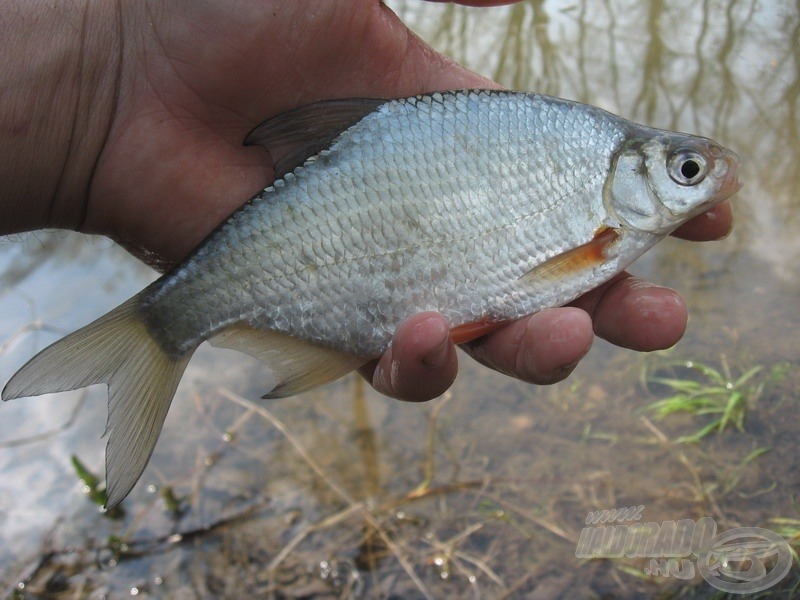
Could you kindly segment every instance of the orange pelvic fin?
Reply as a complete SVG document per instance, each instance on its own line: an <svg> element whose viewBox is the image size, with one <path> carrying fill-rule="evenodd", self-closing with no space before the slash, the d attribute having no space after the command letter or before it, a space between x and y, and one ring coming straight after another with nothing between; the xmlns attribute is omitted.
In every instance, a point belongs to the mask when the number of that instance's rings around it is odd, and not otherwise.
<svg viewBox="0 0 800 600"><path fill-rule="evenodd" d="M607 251L619 238L620 232L616 229L604 226L597 230L592 239L586 243L555 256L548 260L536 266L520 278L524 280L560 279L580 272L600 264L605 260Z"/></svg>
<svg viewBox="0 0 800 600"><path fill-rule="evenodd" d="M497 321L488 321L483 320L461 324L451 329L450 336L455 344L462 344L473 340L488 334L504 326L507 322Z"/></svg>

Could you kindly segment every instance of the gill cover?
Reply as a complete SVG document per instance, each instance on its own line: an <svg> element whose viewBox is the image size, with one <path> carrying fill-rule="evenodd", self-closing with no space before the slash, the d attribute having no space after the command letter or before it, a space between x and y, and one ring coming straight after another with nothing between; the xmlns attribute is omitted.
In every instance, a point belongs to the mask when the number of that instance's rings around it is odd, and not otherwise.
<svg viewBox="0 0 800 600"><path fill-rule="evenodd" d="M635 136L620 149L614 159L610 176L606 183L604 200L609 213L625 225L638 230L660 235L667 234L682 223L706 210L712 205L734 193L740 186L736 174L738 159L735 154L722 148L710 140L679 134L665 134L648 138Z"/></svg>

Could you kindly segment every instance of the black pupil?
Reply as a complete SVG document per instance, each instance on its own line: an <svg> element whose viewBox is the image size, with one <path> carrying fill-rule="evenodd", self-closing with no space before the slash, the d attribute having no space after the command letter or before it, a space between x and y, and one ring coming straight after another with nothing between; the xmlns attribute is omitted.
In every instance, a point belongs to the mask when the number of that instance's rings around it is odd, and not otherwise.
<svg viewBox="0 0 800 600"><path fill-rule="evenodd" d="M680 168L681 175L686 179L690 180L697 176L700 172L700 166L696 160L692 159L686 159L682 164Z"/></svg>

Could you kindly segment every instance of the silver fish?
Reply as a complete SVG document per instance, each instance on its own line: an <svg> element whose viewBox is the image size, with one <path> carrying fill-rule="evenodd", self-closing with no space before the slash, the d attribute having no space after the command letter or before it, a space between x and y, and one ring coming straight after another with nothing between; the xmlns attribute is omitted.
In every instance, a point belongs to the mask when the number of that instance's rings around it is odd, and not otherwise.
<svg viewBox="0 0 800 600"><path fill-rule="evenodd" d="M675 228L739 190L737 156L708 139L643 127L591 106L531 93L467 90L388 100L367 99L322 101L278 116L253 129L244 143L265 145L276 160L276 181L231 216L179 266L111 312L42 351L17 372L2 391L3 400L108 383L109 393L107 469L109 507L118 504L137 482L153 450L176 387L193 352L203 341L251 354L266 363L278 383L265 397L289 396L333 380L385 352L400 321L419 311L438 311L449 319L456 343L467 341L502 323L566 303L613 277Z"/></svg>

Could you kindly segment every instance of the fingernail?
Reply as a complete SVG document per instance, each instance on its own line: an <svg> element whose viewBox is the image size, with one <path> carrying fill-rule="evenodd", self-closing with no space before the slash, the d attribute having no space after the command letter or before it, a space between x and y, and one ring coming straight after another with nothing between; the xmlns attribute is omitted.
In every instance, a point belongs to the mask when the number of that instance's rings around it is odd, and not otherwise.
<svg viewBox="0 0 800 600"><path fill-rule="evenodd" d="M422 356L421 363L432 370L440 369L446 362L449 355L449 335L445 335L437 346L428 353Z"/></svg>
<svg viewBox="0 0 800 600"><path fill-rule="evenodd" d="M578 360L568 364L560 367L554 371L553 376L554 381L560 381L568 377L577 366L581 360Z"/></svg>
<svg viewBox="0 0 800 600"><path fill-rule="evenodd" d="M389 387L389 389L396 390L399 382L399 377L398 377L400 365L398 360L395 359L390 362Z"/></svg>
<svg viewBox="0 0 800 600"><path fill-rule="evenodd" d="M547 373L542 372L529 366L528 377L525 379L539 385L549 385L560 382L567 378L578 365L580 361L576 361L572 363L558 367Z"/></svg>

